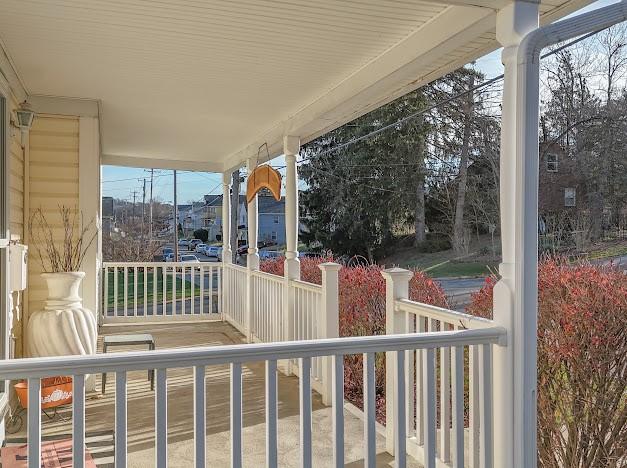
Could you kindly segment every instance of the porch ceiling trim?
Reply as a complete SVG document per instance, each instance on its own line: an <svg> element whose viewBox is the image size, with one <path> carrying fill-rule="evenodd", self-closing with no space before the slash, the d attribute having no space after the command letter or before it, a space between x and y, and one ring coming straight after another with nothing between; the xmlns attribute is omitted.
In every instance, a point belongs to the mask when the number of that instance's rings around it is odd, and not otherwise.
<svg viewBox="0 0 627 468"><path fill-rule="evenodd" d="M223 172L222 164L217 162L199 161L191 161L175 159L169 159L129 156L106 154L101 155L101 165L108 165L152 169L183 170L190 171L213 172Z"/></svg>

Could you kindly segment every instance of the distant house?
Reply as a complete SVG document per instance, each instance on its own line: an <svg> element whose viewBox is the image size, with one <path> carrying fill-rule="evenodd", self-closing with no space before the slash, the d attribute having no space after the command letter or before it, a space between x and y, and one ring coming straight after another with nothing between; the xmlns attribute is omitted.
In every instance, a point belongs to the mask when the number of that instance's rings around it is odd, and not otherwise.
<svg viewBox="0 0 627 468"><path fill-rule="evenodd" d="M285 213L285 200L283 196L279 202L270 196L258 196L258 239L262 242L270 242L278 244L285 244L286 240Z"/></svg>
<svg viewBox="0 0 627 468"><path fill-rule="evenodd" d="M576 160L569 157L559 144L553 143L541 142L539 150L539 213L559 213L564 211L575 212L585 209L590 201L584 173L578 169Z"/></svg>

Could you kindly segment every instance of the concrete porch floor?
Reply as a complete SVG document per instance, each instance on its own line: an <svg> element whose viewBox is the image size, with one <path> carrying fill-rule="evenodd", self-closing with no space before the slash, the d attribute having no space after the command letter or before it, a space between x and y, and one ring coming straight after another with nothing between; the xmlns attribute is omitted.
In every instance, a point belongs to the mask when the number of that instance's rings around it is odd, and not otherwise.
<svg viewBox="0 0 627 468"><path fill-rule="evenodd" d="M102 348L102 336L114 334L149 333L153 335L158 349L244 343L244 337L230 325L224 322L179 322L168 324L140 324L108 325L102 328L99 340L99 353ZM168 370L168 459L170 467L193 467L193 425L192 370L184 368ZM146 371L128 373L128 467L154 467L154 394L151 390ZM228 366L213 366L206 369L206 382L207 460L210 467L230 467L229 372ZM253 467L265 466L265 439L264 390L265 372L263 363L251 363L243 367L243 424L244 466ZM279 466L284 467L299 467L300 463L298 378L287 377L279 373L278 389L279 433ZM88 394L86 408L86 433L114 432L114 403L115 375L109 373L105 396L100 395L101 375L96 376L96 393ZM313 466L318 467L332 466L332 431L330 408L324 406L319 395L313 391ZM345 458L347 467L363 467L363 421L349 411L345 411ZM71 435L71 407L61 411L54 420L43 418L42 435ZM393 466L393 457L384 452L384 439L379 435L377 439L377 467ZM108 456L107 463L98 466L112 466L113 458ZM115 347L114 352L132 349ZM418 466L410 461L410 466Z"/></svg>

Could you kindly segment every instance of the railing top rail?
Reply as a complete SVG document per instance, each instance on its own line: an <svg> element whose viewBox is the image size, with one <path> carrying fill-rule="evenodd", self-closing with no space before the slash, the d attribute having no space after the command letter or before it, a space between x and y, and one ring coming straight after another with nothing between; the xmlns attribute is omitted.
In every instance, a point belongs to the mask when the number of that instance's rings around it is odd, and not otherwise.
<svg viewBox="0 0 627 468"><path fill-rule="evenodd" d="M334 355L460 346L486 344L498 344L503 342L506 332L501 326L485 329L375 336L326 339L286 342L234 345L106 354L83 356L46 357L38 358L14 359L0 362L0 380L11 380L27 378L39 378L62 375L75 375L107 372L189 367L200 365L214 365Z"/></svg>
<svg viewBox="0 0 627 468"><path fill-rule="evenodd" d="M319 293L322 291L322 286L317 284L312 283L300 280L292 279L294 280L290 280L291 285L292 285L297 288L305 289L311 291Z"/></svg>
<svg viewBox="0 0 627 468"><path fill-rule="evenodd" d="M224 265L220 262L103 262L102 265L103 268L108 267L129 267L172 266L184 266L189 267L193 266L200 267L198 266L209 267L221 267Z"/></svg>
<svg viewBox="0 0 627 468"><path fill-rule="evenodd" d="M403 311L430 318L444 321L448 323L459 323L468 329L493 328L495 324L492 320L467 314L460 312L435 306L414 301L407 299L400 299L396 301L396 310Z"/></svg>
<svg viewBox="0 0 627 468"><path fill-rule="evenodd" d="M252 270L252 275L256 277L266 279L270 281L276 282L283 283L285 279L283 276L280 276L270 273L259 270Z"/></svg>
<svg viewBox="0 0 627 468"><path fill-rule="evenodd" d="M247 272L247 268L243 266L232 263L225 263L222 265L226 268L232 269L237 271L246 272Z"/></svg>

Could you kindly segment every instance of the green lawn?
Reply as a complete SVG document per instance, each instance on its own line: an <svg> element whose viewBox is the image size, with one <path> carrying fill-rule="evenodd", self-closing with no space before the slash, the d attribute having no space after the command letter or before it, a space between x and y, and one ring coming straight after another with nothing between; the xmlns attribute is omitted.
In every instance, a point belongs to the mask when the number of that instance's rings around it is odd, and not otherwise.
<svg viewBox="0 0 627 468"><path fill-rule="evenodd" d="M184 290L186 299L191 296L191 282L181 278L180 274L173 277L172 272L168 271L165 278L166 296L166 300L171 300L174 284L174 279L176 279L176 298L181 298ZM129 267L128 271L127 294L127 304L134 305L134 292L135 278L133 269ZM122 267L118 271L118 288L117 301L118 307L124 306L124 273ZM143 270L138 270L137 287L137 304L144 304L144 277ZM114 303L114 273L112 268L108 273L108 285L107 304L111 307ZM153 300L154 296L154 275L152 270L149 270L147 277L147 300L149 304ZM163 275L162 268L158 268L157 275L157 286L156 290L157 298L157 303L163 300ZM197 284L194 289L194 297L200 297L200 289Z"/></svg>
<svg viewBox="0 0 627 468"><path fill-rule="evenodd" d="M430 277L456 277L467 276L472 277L490 275L490 268L494 269L496 265L487 265L483 263L471 262L445 262L431 267L424 270Z"/></svg>

